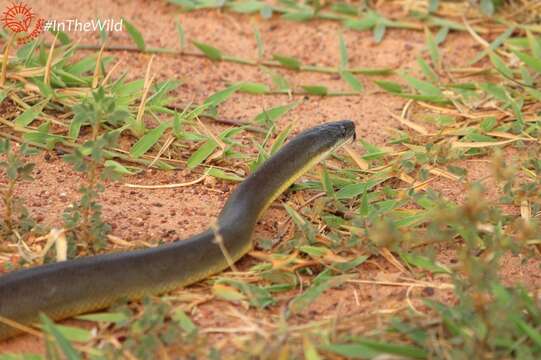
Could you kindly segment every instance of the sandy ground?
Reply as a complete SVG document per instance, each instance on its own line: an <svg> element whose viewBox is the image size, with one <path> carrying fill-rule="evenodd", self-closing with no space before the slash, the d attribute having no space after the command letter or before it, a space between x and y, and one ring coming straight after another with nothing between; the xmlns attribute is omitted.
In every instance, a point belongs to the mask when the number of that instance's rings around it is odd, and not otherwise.
<svg viewBox="0 0 541 360"><path fill-rule="evenodd" d="M39 15L49 19L127 18L144 34L148 46L179 47L174 22L177 18L185 29L187 39L194 39L216 45L229 54L247 58L256 58L257 50L252 28L257 25L261 33L267 55L278 53L294 56L307 64L334 66L339 63L338 34L342 29L339 24L331 22L291 23L276 19L264 21L256 17L240 16L216 11L184 13L163 1L73 1L32 1L32 7ZM233 185L219 182L215 184L199 184L185 188L157 191L125 188L121 183L108 183L102 198L105 220L113 225L113 234L123 239L151 241L187 237L205 228L218 213ZM280 128L292 123L297 131L318 123L340 119L352 119L357 125L357 135L374 144L384 144L388 138L387 127L401 128L400 124L390 117L386 111L398 112L404 104L404 100L383 93L367 77L359 76L366 90L357 96L293 98L302 100L302 104L278 121ZM232 83L240 80L271 83L270 78L256 67L227 63L214 63L203 58L163 55L155 57L152 69L158 80L178 79L184 82L177 93L184 103L201 100ZM36 157L35 182L19 187L18 195L23 198L34 216L43 224L60 225L62 210L76 199L82 176L75 172L53 152ZM375 45L371 32L344 31L352 67L416 67L415 60L425 45L423 32L389 29L382 44ZM321 297L306 316L336 312L337 307L345 313L367 311L381 306L391 309L404 301L405 289L384 288L371 285L350 284ZM220 108L221 117L248 122L262 110L292 101L285 95L263 96L241 94L235 96ZM459 65L479 50L478 45L465 34L451 34L443 47L444 58L452 65ZM509 257L502 265L509 281L541 285L541 276L538 263L521 264L519 257ZM185 182L197 177L188 171L162 172L148 169L144 173L122 180L129 183L156 184ZM336 76L280 70L294 85L323 84L334 90L348 90L348 86ZM220 310L229 305L216 300L200 307L194 319L197 323L218 326L231 320ZM142 78L151 55L116 52L115 56L122 61L122 69L129 70L128 78ZM19 351L42 352L41 342L29 337L21 337L0 345L0 352ZM283 208L273 208L263 218L255 236L271 234L285 218ZM460 200L465 190L455 182L442 180L432 185L447 197ZM382 260L378 266L366 263L358 270L370 278L375 278L383 265L391 275L397 271ZM465 162L461 164L470 170L469 179L477 179L487 175L488 165ZM82 43L97 43L97 34L70 33L73 39L80 38ZM131 44L128 34L124 32L112 34L111 44ZM241 268L253 263L252 258L241 260ZM224 126L212 124L211 129L220 130ZM0 9L8 3L1 0ZM189 289L199 292L197 285Z"/></svg>

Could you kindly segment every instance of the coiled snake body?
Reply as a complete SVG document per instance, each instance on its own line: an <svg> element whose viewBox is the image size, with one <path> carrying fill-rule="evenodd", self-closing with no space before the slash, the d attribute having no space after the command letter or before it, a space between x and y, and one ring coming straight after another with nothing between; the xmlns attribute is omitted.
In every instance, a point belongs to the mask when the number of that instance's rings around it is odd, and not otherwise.
<svg viewBox="0 0 541 360"><path fill-rule="evenodd" d="M303 132L287 143L256 171L240 184L228 199L217 220L216 226L185 240L176 241L159 247L120 253L84 257L12 272L0 277L0 316L24 324L30 324L36 321L41 311L54 320L64 319L79 314L105 308L122 298L137 299L149 294L157 294L197 282L225 269L229 265L224 252L235 262L250 250L252 232L259 216L270 204L300 176L330 152L355 136L354 123L346 120L320 125ZM18 330L0 322L0 340L17 334Z"/></svg>

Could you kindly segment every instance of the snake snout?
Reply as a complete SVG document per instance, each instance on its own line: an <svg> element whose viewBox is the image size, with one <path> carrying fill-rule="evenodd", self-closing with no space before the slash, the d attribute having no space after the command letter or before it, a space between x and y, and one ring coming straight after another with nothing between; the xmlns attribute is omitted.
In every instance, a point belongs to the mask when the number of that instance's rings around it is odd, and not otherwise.
<svg viewBox="0 0 541 360"><path fill-rule="evenodd" d="M353 121L349 120L343 120L339 122L338 122L341 132L341 136L345 139L352 139L353 141L356 139L355 124Z"/></svg>

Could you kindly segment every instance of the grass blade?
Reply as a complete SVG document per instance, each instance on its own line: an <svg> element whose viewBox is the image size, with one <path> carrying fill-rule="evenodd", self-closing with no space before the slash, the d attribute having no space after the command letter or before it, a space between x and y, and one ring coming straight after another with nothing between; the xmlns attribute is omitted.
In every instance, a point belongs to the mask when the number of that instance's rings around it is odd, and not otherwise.
<svg viewBox="0 0 541 360"><path fill-rule="evenodd" d="M166 129L170 126L168 123L162 123L157 127L150 130L133 145L130 151L130 155L134 158L138 158L145 154L149 150L156 144L163 134Z"/></svg>
<svg viewBox="0 0 541 360"><path fill-rule="evenodd" d="M40 314L40 319L44 329L47 333L51 334L56 341L58 345L68 360L78 360L82 358L80 356L71 343L67 340L54 323L44 314Z"/></svg>
<svg viewBox="0 0 541 360"><path fill-rule="evenodd" d="M532 56L525 53L514 50L513 49L513 53L522 61L528 66L537 72L541 74L541 58L537 58Z"/></svg>
<svg viewBox="0 0 541 360"><path fill-rule="evenodd" d="M43 109L46 105L48 102L48 98L47 100L39 103L27 109L14 120L15 125L23 127L25 127L31 124L41 113Z"/></svg>
<svg viewBox="0 0 541 360"><path fill-rule="evenodd" d="M222 52L218 49L208 44L200 42L194 41L191 42L206 56L210 59L214 61L218 61L222 60L223 56Z"/></svg>
<svg viewBox="0 0 541 360"><path fill-rule="evenodd" d="M341 78L350 85L351 88L356 91L359 92L363 91L364 88L362 84L351 72L343 70L340 73Z"/></svg>
<svg viewBox="0 0 541 360"><path fill-rule="evenodd" d="M193 169L199 165L204 161L215 151L218 146L217 142L211 139L206 142L198 148L198 150L193 153L187 161L187 165L189 169Z"/></svg>
<svg viewBox="0 0 541 360"><path fill-rule="evenodd" d="M283 66L289 69L294 70L300 70L301 67L301 63L298 59L277 54L273 54L273 59L277 61Z"/></svg>
<svg viewBox="0 0 541 360"><path fill-rule="evenodd" d="M140 31L130 22L124 18L122 18L122 20L125 26L126 30L140 51L145 51L146 47L146 45L143 37Z"/></svg>

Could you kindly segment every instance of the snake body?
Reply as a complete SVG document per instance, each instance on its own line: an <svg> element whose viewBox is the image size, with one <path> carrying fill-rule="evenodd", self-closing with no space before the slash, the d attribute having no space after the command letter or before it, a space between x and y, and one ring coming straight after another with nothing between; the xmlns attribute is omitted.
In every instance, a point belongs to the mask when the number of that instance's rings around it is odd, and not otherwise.
<svg viewBox="0 0 541 360"><path fill-rule="evenodd" d="M202 280L227 268L230 261L236 261L250 250L252 232L261 213L300 176L330 152L355 136L355 128L353 122L346 120L319 125L303 132L287 143L238 186L226 202L214 226L188 239L175 241L155 248L85 257L12 272L0 277L0 316L23 324L31 324L37 321L40 312L55 320L65 319L82 313L103 309L122 299L138 299L146 295L161 293ZM18 334L18 330L0 321L0 340Z"/></svg>

